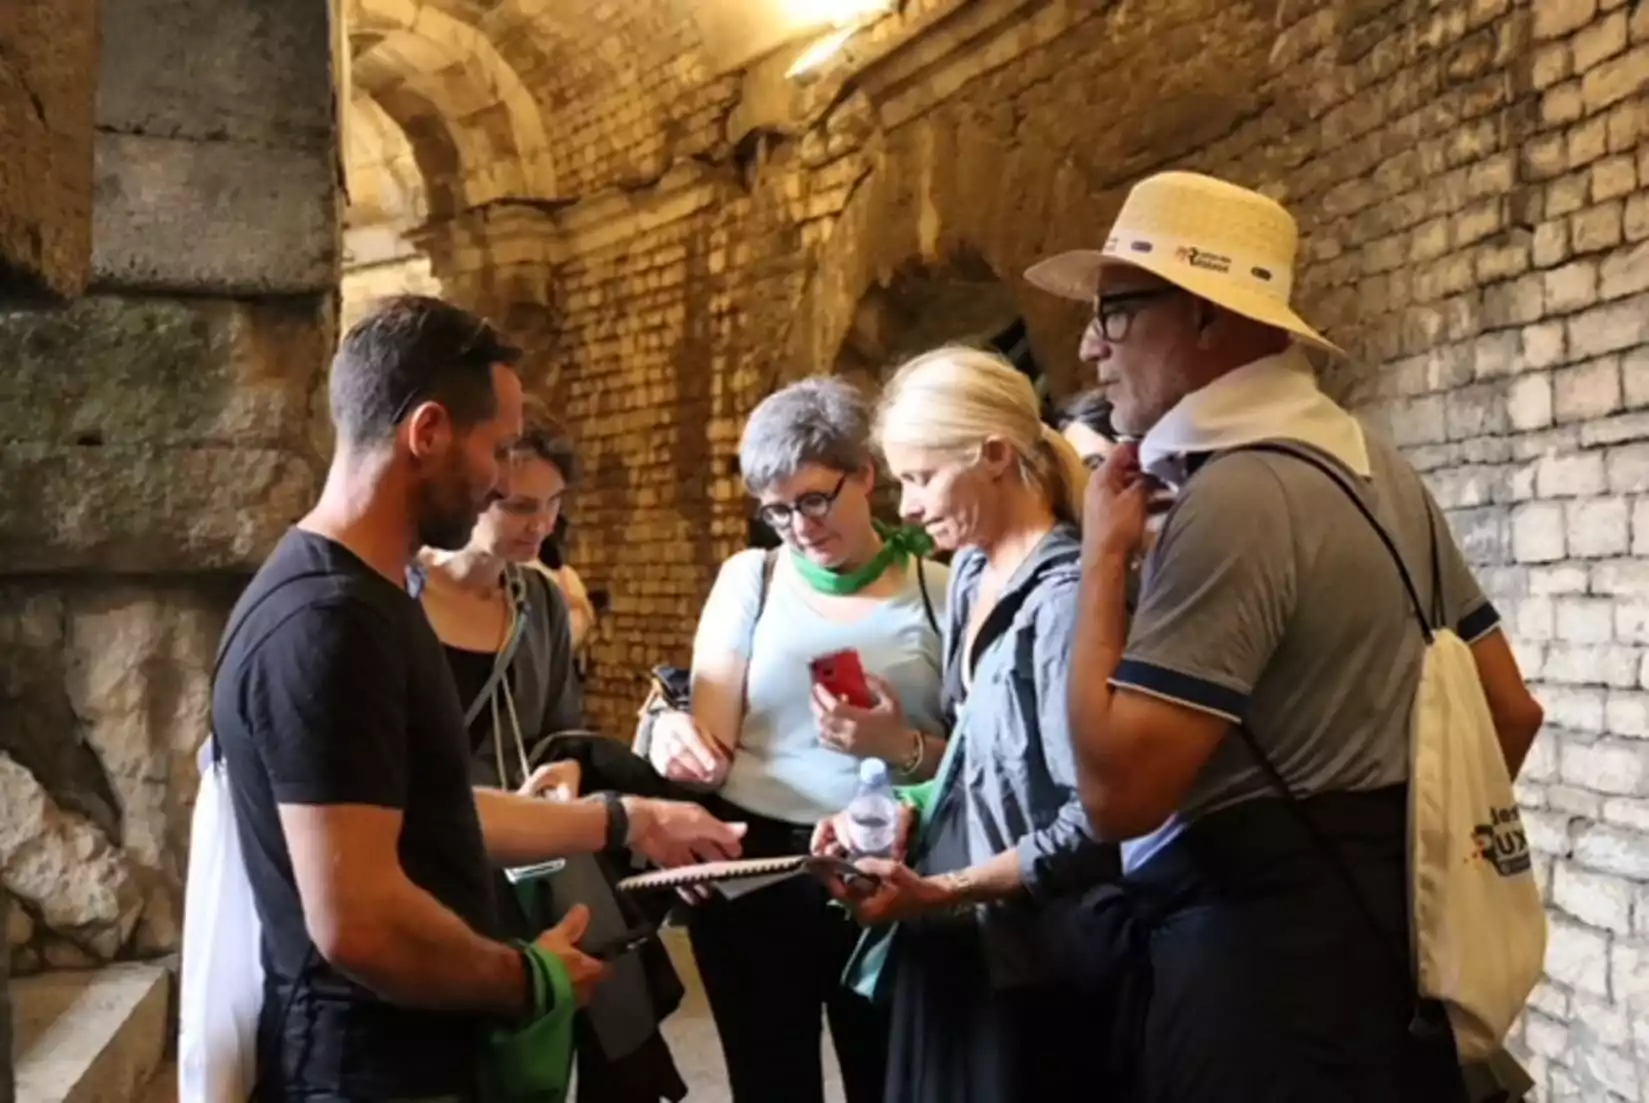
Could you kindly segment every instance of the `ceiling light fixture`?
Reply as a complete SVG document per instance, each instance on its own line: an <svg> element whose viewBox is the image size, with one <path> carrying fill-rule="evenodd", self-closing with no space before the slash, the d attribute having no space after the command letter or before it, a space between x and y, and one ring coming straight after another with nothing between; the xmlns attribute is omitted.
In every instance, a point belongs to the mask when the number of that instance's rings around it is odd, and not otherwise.
<svg viewBox="0 0 1649 1103"><path fill-rule="evenodd" d="M816 69L840 52L847 42L860 28L856 25L852 25L832 31L813 43L797 57L786 71L786 77L795 78Z"/></svg>
<svg viewBox="0 0 1649 1103"><path fill-rule="evenodd" d="M787 78L795 79L819 68L840 52L857 32L879 19L893 13L897 7L897 0L810 0L807 6L813 19L835 28L808 46L791 64L785 74Z"/></svg>

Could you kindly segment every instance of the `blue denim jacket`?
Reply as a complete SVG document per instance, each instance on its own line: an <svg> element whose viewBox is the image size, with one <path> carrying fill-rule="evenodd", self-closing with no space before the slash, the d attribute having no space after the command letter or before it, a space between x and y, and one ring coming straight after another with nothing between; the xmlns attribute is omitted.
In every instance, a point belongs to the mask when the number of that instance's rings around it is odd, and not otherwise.
<svg viewBox="0 0 1649 1103"><path fill-rule="evenodd" d="M989 971L997 987L1044 982L1057 974L1033 928L1036 913L1049 899L1116 872L1116 848L1094 839L1077 792L1066 695L1080 575L1080 543L1075 529L1062 525L1049 533L1010 579L973 644L971 689L962 690L963 642L986 559L978 549L964 549L953 562L944 637L946 701L953 706L949 745L934 784L940 789L960 785L959 814L965 815L969 864L979 864L1008 849L1017 852L1025 895L978 909ZM868 932L848 967L847 984L866 995L875 991L892 928ZM930 823L921 824L912 851L919 856Z"/></svg>

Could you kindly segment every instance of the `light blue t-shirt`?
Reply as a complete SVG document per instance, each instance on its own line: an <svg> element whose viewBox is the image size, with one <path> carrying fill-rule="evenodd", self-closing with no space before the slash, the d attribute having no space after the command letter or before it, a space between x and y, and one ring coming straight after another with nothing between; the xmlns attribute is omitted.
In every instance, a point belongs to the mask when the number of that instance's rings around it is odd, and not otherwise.
<svg viewBox="0 0 1649 1103"><path fill-rule="evenodd" d="M811 706L812 680L808 663L819 656L846 649L857 650L866 672L884 679L894 688L909 723L927 733L941 735L942 642L929 620L915 570L907 572L905 587L853 624L825 620L805 602L802 582L785 563L777 563L752 641L750 627L760 601L764 552L758 549L738 553L724 563L701 615L694 645L695 659L715 653L732 653L747 661L746 703L738 747L721 795L733 804L757 814L792 823L810 824L842 810L854 794L860 760L822 744ZM936 622L944 624L948 569L926 560L920 564Z"/></svg>

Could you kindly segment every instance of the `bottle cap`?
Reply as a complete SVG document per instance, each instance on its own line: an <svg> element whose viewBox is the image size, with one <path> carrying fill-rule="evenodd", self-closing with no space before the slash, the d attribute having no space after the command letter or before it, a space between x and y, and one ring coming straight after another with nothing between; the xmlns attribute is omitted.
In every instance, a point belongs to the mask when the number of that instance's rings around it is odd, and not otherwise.
<svg viewBox="0 0 1649 1103"><path fill-rule="evenodd" d="M878 784L887 781L889 771L886 762L879 758L866 758L861 763L859 769L859 777L861 782L867 784Z"/></svg>

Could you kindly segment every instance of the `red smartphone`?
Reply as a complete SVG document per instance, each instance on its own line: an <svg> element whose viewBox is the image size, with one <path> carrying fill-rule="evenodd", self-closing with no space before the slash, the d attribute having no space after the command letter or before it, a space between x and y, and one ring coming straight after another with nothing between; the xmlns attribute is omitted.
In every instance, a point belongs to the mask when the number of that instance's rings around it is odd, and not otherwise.
<svg viewBox="0 0 1649 1103"><path fill-rule="evenodd" d="M825 655L812 660L810 667L813 680L836 697L856 707L869 708L874 706L875 700L869 688L859 656L855 650L844 650Z"/></svg>

